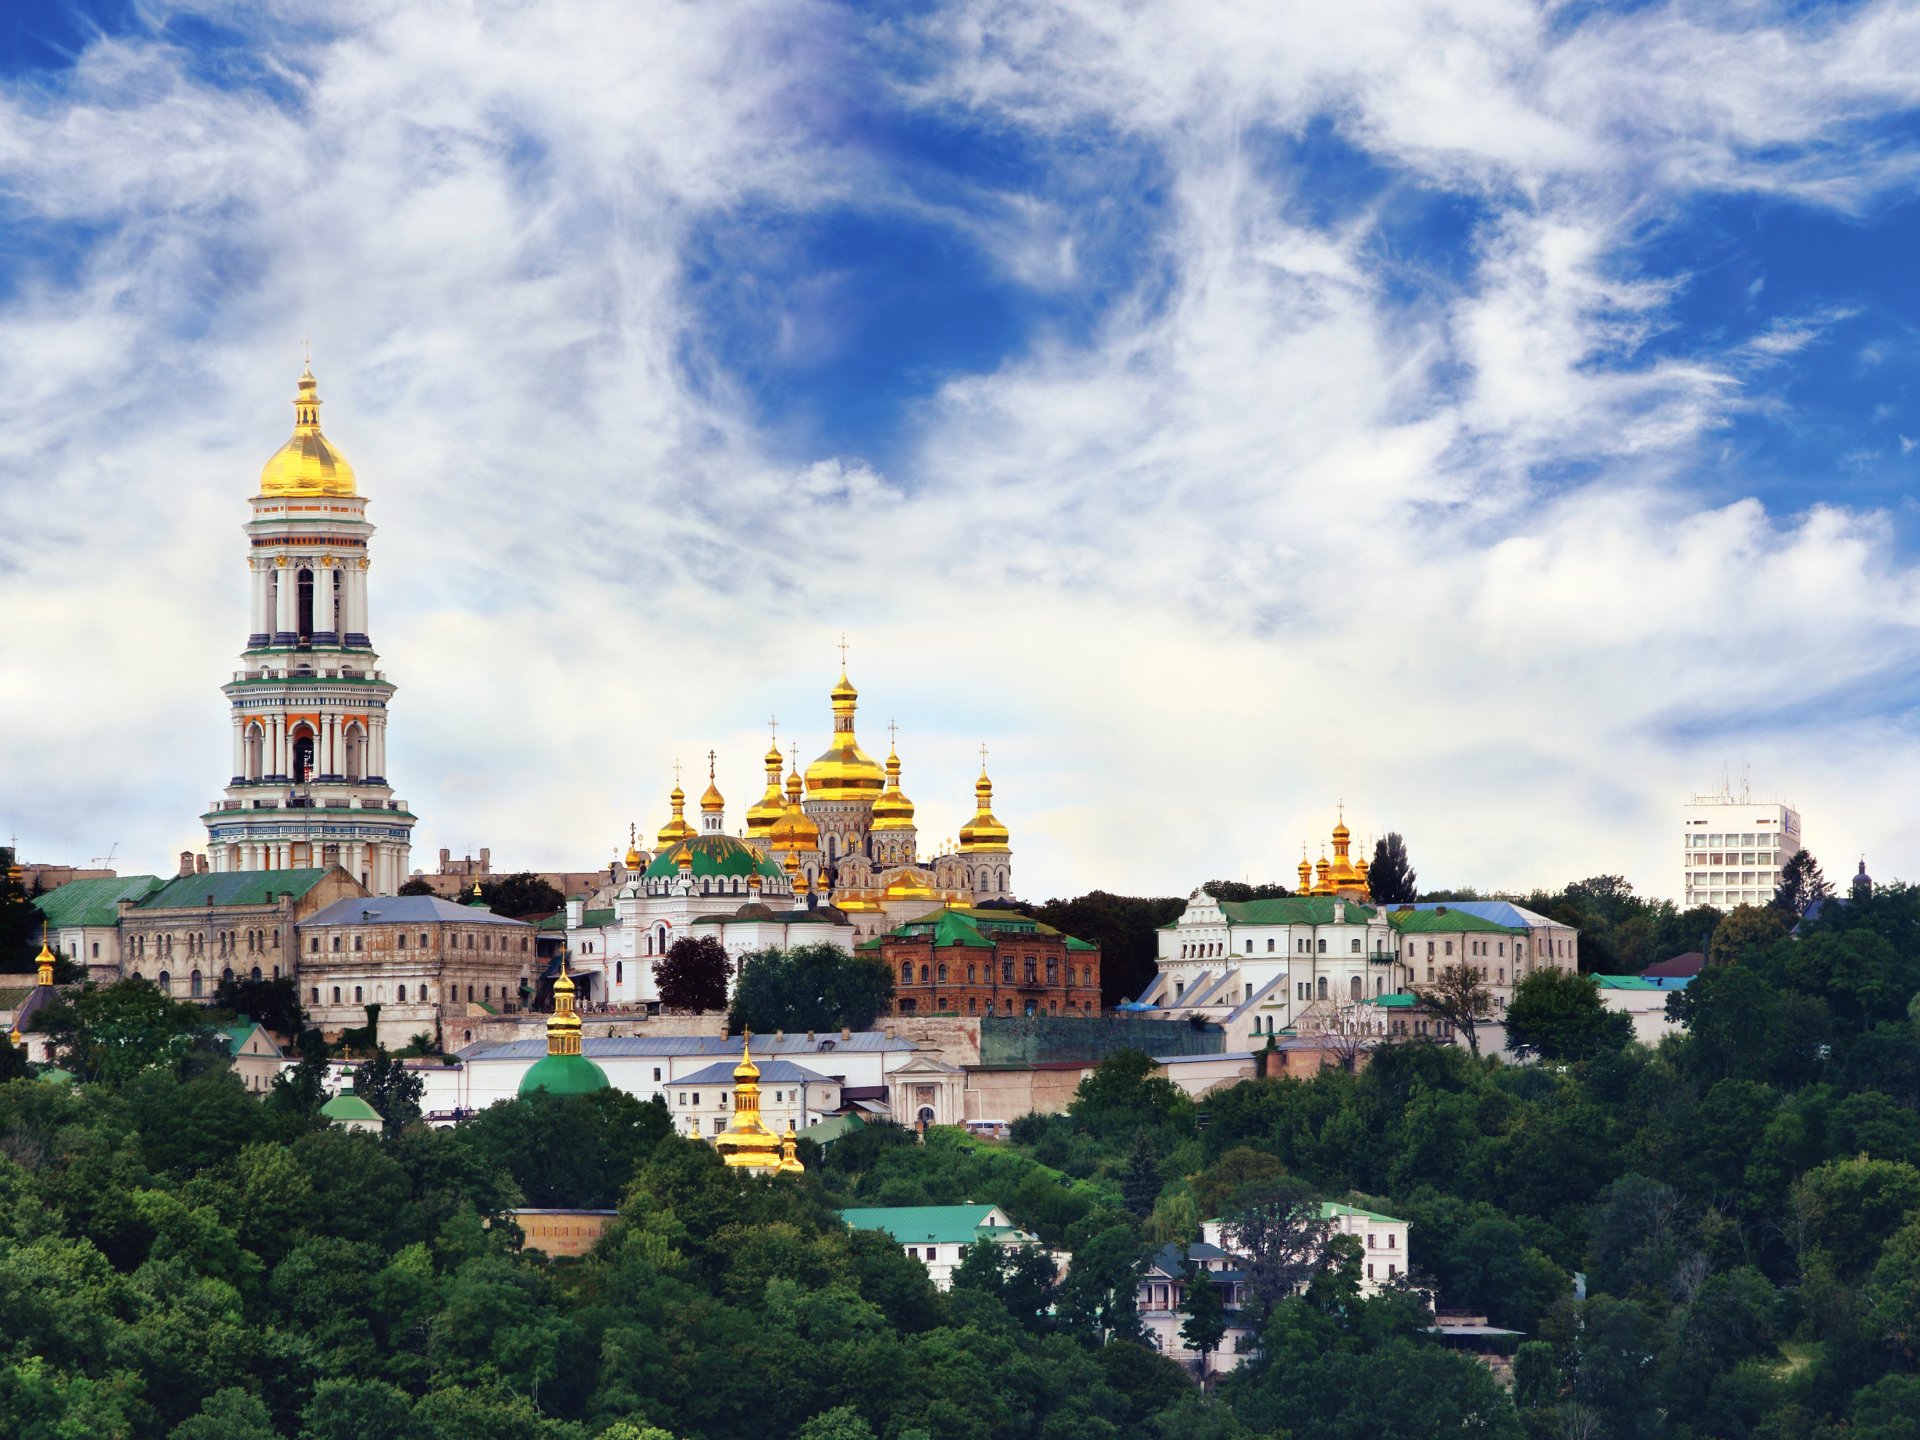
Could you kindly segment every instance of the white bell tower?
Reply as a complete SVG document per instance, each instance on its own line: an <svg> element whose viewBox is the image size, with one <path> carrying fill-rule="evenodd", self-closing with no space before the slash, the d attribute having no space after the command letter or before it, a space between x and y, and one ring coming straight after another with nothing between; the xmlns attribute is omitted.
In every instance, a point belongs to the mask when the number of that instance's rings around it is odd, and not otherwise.
<svg viewBox="0 0 1920 1440"><path fill-rule="evenodd" d="M223 689L232 709L233 769L225 794L202 818L208 830L209 866L218 872L339 866L377 894L394 894L410 873L410 835L416 820L386 780L387 722L394 687L381 672L368 635L367 577L371 534L352 468L319 430L317 383L309 368L299 379L294 435L266 464L246 527L253 613L241 668Z"/></svg>

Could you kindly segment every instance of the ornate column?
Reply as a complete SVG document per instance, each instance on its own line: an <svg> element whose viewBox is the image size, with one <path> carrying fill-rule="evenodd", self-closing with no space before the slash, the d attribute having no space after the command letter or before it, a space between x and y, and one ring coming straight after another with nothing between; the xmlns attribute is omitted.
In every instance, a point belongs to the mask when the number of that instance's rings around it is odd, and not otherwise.
<svg viewBox="0 0 1920 1440"><path fill-rule="evenodd" d="M249 648L269 643L274 625L274 618L270 613L270 576L268 567L256 559L250 559L251 593Z"/></svg>
<svg viewBox="0 0 1920 1440"><path fill-rule="evenodd" d="M278 599L273 643L277 645L291 645L295 643L298 613L298 595L297 572L290 566L280 566L276 557L276 567Z"/></svg>

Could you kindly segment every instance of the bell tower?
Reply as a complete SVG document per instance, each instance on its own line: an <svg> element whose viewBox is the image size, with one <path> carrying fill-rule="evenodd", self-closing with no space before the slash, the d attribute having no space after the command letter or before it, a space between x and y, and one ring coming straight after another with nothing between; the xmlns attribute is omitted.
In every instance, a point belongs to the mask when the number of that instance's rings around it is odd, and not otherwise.
<svg viewBox="0 0 1920 1440"><path fill-rule="evenodd" d="M309 367L299 378L294 436L266 463L245 529L251 585L251 619L241 667L223 688L230 705L234 767L224 795L204 814L211 869L221 872L340 866L376 894L393 894L408 877L413 816L386 780L387 717L395 686L384 677L369 637L367 582L371 526L351 466L320 431L318 385Z"/></svg>

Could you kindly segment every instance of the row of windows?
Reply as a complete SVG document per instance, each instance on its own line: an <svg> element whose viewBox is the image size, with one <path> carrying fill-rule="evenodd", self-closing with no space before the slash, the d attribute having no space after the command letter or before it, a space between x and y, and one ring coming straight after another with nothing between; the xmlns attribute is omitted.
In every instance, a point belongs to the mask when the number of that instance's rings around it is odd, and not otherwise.
<svg viewBox="0 0 1920 1440"><path fill-rule="evenodd" d="M205 982L202 971L194 969L188 977L188 996L193 997L203 997ZM172 994L173 977L169 971L161 970L155 977L155 985L165 994ZM250 978L255 981L263 979L261 967L256 966L251 969ZM234 972L230 967L222 971L222 980L231 981L234 977ZM273 966L272 978L276 980L280 978L279 966ZM135 979L145 978L137 968L132 974Z"/></svg>
<svg viewBox="0 0 1920 1440"><path fill-rule="evenodd" d="M487 932L480 932L478 949L486 951L493 951L493 935ZM339 953L342 949L342 935L335 933L330 936L330 952ZM396 948L403 951L409 948L409 934L401 931L396 938ZM462 949L463 935L456 934L448 937L447 949ZM472 932L464 932L464 949L471 950L476 949L476 935ZM430 936L428 932L418 932L418 949L430 949ZM352 936L352 951L362 953L364 936L357 933ZM321 940L319 936L310 936L309 953L321 953ZM529 937L521 936L518 950L523 953L530 949ZM509 937L502 936L500 948L503 952L510 949Z"/></svg>
<svg viewBox="0 0 1920 1440"><path fill-rule="evenodd" d="M1039 1015L1062 1013L1061 1002L1056 999L1043 1002L1030 999L1025 1001L1021 1013L1030 1018ZM966 1014L973 1015L996 1013L990 999L982 1010L978 997L967 997ZM1088 1002L1083 1008L1079 1003L1068 1001L1064 1013L1093 1015L1098 1013L1098 1003ZM898 1000L898 1008L901 1014L916 1014L918 1003L913 997ZM934 995L929 1013L936 1014L948 1012L947 997ZM1003 1000L1001 1014L1009 1016L1015 1015L1015 1001L1009 997Z"/></svg>
<svg viewBox="0 0 1920 1440"><path fill-rule="evenodd" d="M127 937L128 960L138 961L146 959L150 951L154 958L162 960L171 959L176 947L176 941L188 957L207 954L208 932L185 932L177 936L171 932L142 933L136 932ZM281 948L279 931L249 930L246 934L246 948L249 953L263 953ZM217 953L224 956L239 953L238 931L210 932L217 941Z"/></svg>
<svg viewBox="0 0 1920 1440"><path fill-rule="evenodd" d="M428 1003L432 998L432 986L421 984L415 987L415 1000ZM365 1004L363 986L355 985L351 987L351 1004ZM495 985L485 984L480 987L479 999L489 1001L495 998ZM342 985L331 986L331 1004L338 1005L344 1003ZM409 997L407 984L399 984L396 989L396 1003L406 1003ZM322 988L314 985L310 992L312 1004L322 1004ZM457 1002L460 998L460 986L455 984L448 987L448 999ZM507 985L501 983L498 987L498 996L502 1001L513 997ZM467 984L465 999L472 1002L476 999L475 985ZM384 1003L385 995L384 985L375 989L375 1003Z"/></svg>
<svg viewBox="0 0 1920 1440"><path fill-rule="evenodd" d="M918 970L918 983L927 984L938 983L949 984L949 966L943 962L934 967L922 962ZM1024 985L1040 984L1037 957L1026 957L1019 962ZM1052 985L1059 984L1060 966L1059 958L1049 956L1045 963L1045 984ZM1015 959L1003 958L1000 962L1000 979L1003 984L1015 984ZM902 984L913 984L915 976L914 963L903 961L900 966L900 980ZM1078 985L1085 987L1092 983L1090 966L1078 969ZM979 983L979 967L970 963L966 968L966 983ZM1067 983L1076 984L1074 967L1067 967ZM988 964L986 978L989 983L992 979L992 967Z"/></svg>
<svg viewBox="0 0 1920 1440"><path fill-rule="evenodd" d="M1686 836L1688 849L1720 849L1726 847L1776 846L1784 839L1790 839L1792 831L1781 834L1765 833L1696 833Z"/></svg>
<svg viewBox="0 0 1920 1440"><path fill-rule="evenodd" d="M1753 866L1758 865L1779 868L1783 862L1779 851L1736 852L1715 852L1691 853L1685 862L1690 868L1728 866Z"/></svg>

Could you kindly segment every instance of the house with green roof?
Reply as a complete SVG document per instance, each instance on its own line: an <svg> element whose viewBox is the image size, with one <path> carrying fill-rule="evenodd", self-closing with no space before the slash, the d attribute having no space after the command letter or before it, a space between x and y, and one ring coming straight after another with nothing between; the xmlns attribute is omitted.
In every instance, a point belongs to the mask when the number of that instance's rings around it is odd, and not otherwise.
<svg viewBox="0 0 1920 1440"><path fill-rule="evenodd" d="M224 1047L230 1058L231 1067L251 1094L263 1096L271 1091L275 1079L287 1063L285 1052L264 1027L252 1021L215 1028L214 1039Z"/></svg>
<svg viewBox="0 0 1920 1440"><path fill-rule="evenodd" d="M122 901L137 903L161 888L164 882L152 874L75 880L34 897L33 903L47 927L52 947L75 963L84 966L88 980L104 985L120 978L120 918Z"/></svg>
<svg viewBox="0 0 1920 1440"><path fill-rule="evenodd" d="M209 1000L221 979L230 976L270 979L297 974L297 925L337 900L368 896L368 891L338 866L276 870L203 873L175 877L137 900L120 900L120 973L145 978L179 998Z"/></svg>
<svg viewBox="0 0 1920 1440"><path fill-rule="evenodd" d="M1016 1226L1000 1206L992 1204L965 1204L961 1205L855 1208L839 1211L841 1219L852 1229L883 1231L901 1245L906 1255L925 1265L935 1285L942 1290L950 1288L953 1273L968 1246L977 1243L1039 1245L1038 1238Z"/></svg>
<svg viewBox="0 0 1920 1440"><path fill-rule="evenodd" d="M1121 1008L1137 1016L1210 1020L1224 1029L1228 1050L1259 1050L1269 1038L1332 1036L1367 1046L1401 1033L1411 1035L1421 1018L1403 1014L1396 1029L1390 997L1407 996L1451 967L1470 967L1495 996L1496 1022L1478 1032L1484 1049L1502 1050L1505 1034L1497 1019L1519 980L1536 968L1577 968L1577 931L1509 902L1441 902L1380 906L1343 894L1305 894L1239 902L1217 900L1202 888L1193 891L1181 916L1159 929L1156 975L1138 999ZM1453 1033L1426 1025L1421 1032L1450 1042ZM1321 1063L1340 1063L1335 1046Z"/></svg>
<svg viewBox="0 0 1920 1440"><path fill-rule="evenodd" d="M894 1014L899 1015L1039 1016L1100 1014L1101 957L1099 947L1016 911L981 907L947 906L908 921L862 944L862 952L878 954L895 972Z"/></svg>

